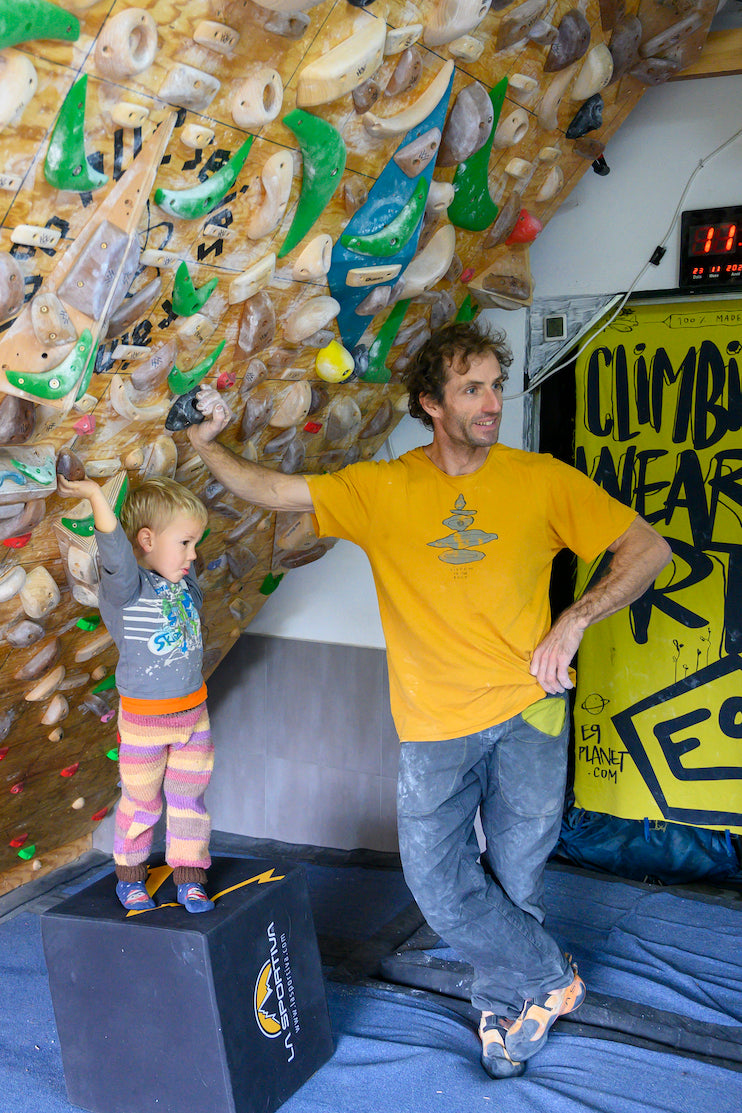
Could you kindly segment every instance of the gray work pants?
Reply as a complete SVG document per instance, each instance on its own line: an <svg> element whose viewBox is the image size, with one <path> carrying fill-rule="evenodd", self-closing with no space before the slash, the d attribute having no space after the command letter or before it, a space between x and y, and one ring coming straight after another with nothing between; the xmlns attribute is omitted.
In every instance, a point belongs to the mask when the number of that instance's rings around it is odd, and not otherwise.
<svg viewBox="0 0 742 1113"><path fill-rule="evenodd" d="M566 714L563 730L555 738L526 723L520 715L476 734L443 741L402 743L398 787L398 823L400 850L405 878L427 922L474 970L472 1002L476 1009L496 1012L497 1016L517 1016L525 999L569 985L574 974L558 945L543 928L543 870L559 834L565 786L570 715ZM474 826L478 808L486 841L486 858L496 881L482 867Z"/></svg>

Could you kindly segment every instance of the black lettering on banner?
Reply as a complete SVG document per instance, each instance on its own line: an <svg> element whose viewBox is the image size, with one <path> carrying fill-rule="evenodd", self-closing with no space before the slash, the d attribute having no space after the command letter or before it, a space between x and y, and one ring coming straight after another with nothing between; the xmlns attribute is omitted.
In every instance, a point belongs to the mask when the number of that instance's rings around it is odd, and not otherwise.
<svg viewBox="0 0 742 1113"><path fill-rule="evenodd" d="M727 698L722 706L719 713L719 727L726 736L731 738L742 739L742 696L735 696Z"/></svg>
<svg viewBox="0 0 742 1113"><path fill-rule="evenodd" d="M663 519L666 525L670 525L675 512L680 506L687 510L694 545L699 549L707 547L711 543L712 525L706 501L706 487L698 456L695 449L688 449L681 452L678 458L675 474L668 492ZM660 521L660 516L654 514L649 520Z"/></svg>
<svg viewBox="0 0 742 1113"><path fill-rule="evenodd" d="M664 819L700 826L739 826L742 822L742 795L736 785L742 780L742 754L737 765L720 765L716 759L715 739L720 736L735 742L742 736L742 697L725 695L731 685L739 689L742 678L742 658L737 654L731 654L647 697L611 717L614 727L652 795ZM692 734L682 734L706 723L710 736L704 741ZM687 806L689 781L694 784L693 806ZM649 734L659 743L662 761L651 746ZM655 721L650 733L644 718L648 712ZM689 753L696 755L691 766L683 762ZM702 761L704 746L710 750L708 760ZM687 708L691 697L696 707ZM720 782L727 782L726 791Z"/></svg>
<svg viewBox="0 0 742 1113"><path fill-rule="evenodd" d="M629 606L630 621L634 639L637 644L646 644L652 611L656 608L681 625L691 629L700 629L708 625L708 619L692 611L673 597L686 588L699 584L711 574L714 566L711 558L682 540L666 537L673 551L674 557L680 558L687 566L688 570L685 575L662 588L654 584L638 599Z"/></svg>
<svg viewBox="0 0 742 1113"><path fill-rule="evenodd" d="M593 436L623 443L635 439L646 425L659 432L667 415L667 388L673 388L675 403L672 428L672 442L679 445L691 441L697 450L713 447L728 433L742 429L742 393L738 360L739 342L731 341L727 346L727 362L715 342L705 339L698 348L690 346L676 367L664 348L659 346L648 362L644 344L636 344L632 363L623 344L619 344L612 350L605 346L596 347L589 356L585 374L585 426Z"/></svg>
<svg viewBox="0 0 742 1113"><path fill-rule="evenodd" d="M714 542L709 548L709 552L726 553L728 557L724 595L724 648L727 653L742 653L742 544Z"/></svg>

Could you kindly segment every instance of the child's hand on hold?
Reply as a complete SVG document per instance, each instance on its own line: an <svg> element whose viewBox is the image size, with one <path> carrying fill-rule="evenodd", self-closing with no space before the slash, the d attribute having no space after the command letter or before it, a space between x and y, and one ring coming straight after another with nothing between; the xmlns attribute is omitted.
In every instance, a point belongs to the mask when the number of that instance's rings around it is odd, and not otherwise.
<svg viewBox="0 0 742 1113"><path fill-rule="evenodd" d="M93 480L87 478L73 481L66 478L62 475L58 473L57 478L57 488L60 495L65 498L86 498L92 501L100 491L99 485Z"/></svg>

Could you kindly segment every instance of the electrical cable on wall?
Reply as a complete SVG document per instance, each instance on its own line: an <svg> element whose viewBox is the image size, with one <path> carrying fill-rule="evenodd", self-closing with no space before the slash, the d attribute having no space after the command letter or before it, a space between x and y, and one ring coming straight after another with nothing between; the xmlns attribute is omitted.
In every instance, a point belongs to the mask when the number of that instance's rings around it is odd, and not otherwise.
<svg viewBox="0 0 742 1113"><path fill-rule="evenodd" d="M665 245L671 234L680 215L684 201L698 173L713 159L742 135L742 128L740 128L709 154L701 158L688 179L675 209L667 230L650 257L637 274L626 292L620 296L620 300L608 317L596 332L591 332L575 354L568 359L551 368L545 373L537 377L524 390L517 393L505 395L503 400L511 401L527 396L558 372L572 365L579 356L594 340L603 331L616 319L636 287L650 266L659 264L666 251Z"/></svg>

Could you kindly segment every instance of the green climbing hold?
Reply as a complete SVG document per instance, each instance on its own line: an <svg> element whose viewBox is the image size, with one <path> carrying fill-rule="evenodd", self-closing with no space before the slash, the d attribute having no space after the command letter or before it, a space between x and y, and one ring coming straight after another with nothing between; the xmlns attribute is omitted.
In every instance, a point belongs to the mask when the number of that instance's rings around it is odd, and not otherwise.
<svg viewBox="0 0 742 1113"><path fill-rule="evenodd" d="M330 123L301 109L294 109L283 118L283 124L295 135L301 151L303 164L302 181L299 199L292 223L278 254L279 259L289 253L305 236L325 209L341 180L346 161L346 148L342 136Z"/></svg>
<svg viewBox="0 0 742 1113"><path fill-rule="evenodd" d="M93 339L91 331L86 328L80 335L72 350L63 362L50 371L31 374L22 371L6 370L4 374L10 384L28 394L43 399L61 399L75 387L87 365L93 344Z"/></svg>
<svg viewBox="0 0 742 1113"><path fill-rule="evenodd" d="M97 355L100 344L96 343L92 348L85 367L81 376L75 399L76 403L84 396L92 379L95 368Z"/></svg>
<svg viewBox="0 0 742 1113"><path fill-rule="evenodd" d="M173 311L180 316L191 316L200 310L212 294L218 283L218 277L210 278L204 285L196 289L188 271L187 264L183 260L177 269L174 280L173 291L171 300Z"/></svg>
<svg viewBox="0 0 742 1113"><path fill-rule="evenodd" d="M80 23L76 16L45 0L0 0L0 49L38 39L50 39L74 41L80 37Z"/></svg>
<svg viewBox="0 0 742 1113"><path fill-rule="evenodd" d="M116 517L120 517L122 507L128 493L129 487L128 476L124 476L123 482L121 486L113 508Z"/></svg>
<svg viewBox="0 0 742 1113"><path fill-rule="evenodd" d="M119 754L118 747L113 747L107 751L105 756L110 760L114 762L118 761Z"/></svg>
<svg viewBox="0 0 742 1113"><path fill-rule="evenodd" d="M212 352L203 360L186 372L181 372L175 365L167 378L168 385L171 392L175 397L187 393L197 386L214 365L225 345L225 340L222 340Z"/></svg>
<svg viewBox="0 0 742 1113"><path fill-rule="evenodd" d="M455 196L447 211L450 221L454 226L469 230L480 231L490 226L497 215L499 209L490 196L488 176L490 155L496 129L507 89L508 79L504 76L489 93L493 111L493 122L489 137L483 146L469 158L459 164L453 180Z"/></svg>
<svg viewBox="0 0 742 1113"><path fill-rule="evenodd" d="M12 463L22 475L41 485L49 485L55 482L56 475L55 466L55 460L53 457L44 463L37 465L11 458Z"/></svg>
<svg viewBox="0 0 742 1113"><path fill-rule="evenodd" d="M206 527L201 537L197 543L196 541L196 548L204 542L211 532L210 527Z"/></svg>
<svg viewBox="0 0 742 1113"><path fill-rule="evenodd" d="M386 366L386 359L395 339L410 303L410 299L401 299L395 305L380 329L369 350L369 361L367 370L361 377L364 382L371 382L384 383L390 381L391 373Z"/></svg>
<svg viewBox="0 0 742 1113"><path fill-rule="evenodd" d="M35 856L36 850L35 844L22 847L18 852L18 857L24 860L30 860Z"/></svg>
<svg viewBox="0 0 742 1113"><path fill-rule="evenodd" d="M112 674L106 677L91 690L94 695L104 691L115 689L116 684L115 681L115 674Z"/></svg>
<svg viewBox="0 0 742 1113"><path fill-rule="evenodd" d="M250 136L222 167L203 182L182 190L157 188L154 197L157 205L169 214L188 220L200 219L220 204L223 198L234 184L248 156L254 137Z"/></svg>
<svg viewBox="0 0 742 1113"><path fill-rule="evenodd" d="M460 323L468 323L475 317L478 311L478 307L472 302L471 295L467 293L455 317L455 322Z"/></svg>
<svg viewBox="0 0 742 1113"><path fill-rule="evenodd" d="M101 187L108 181L108 176L93 168L87 161L84 138L87 74L84 74L73 84L64 100L53 129L44 164L44 173L47 181L55 188L80 192L91 191Z"/></svg>
<svg viewBox="0 0 742 1113"><path fill-rule="evenodd" d="M101 621L100 615L89 615L79 618L76 623L76 626L80 629L87 632L91 632L95 630Z"/></svg>
<svg viewBox="0 0 742 1113"><path fill-rule="evenodd" d="M375 232L363 235L343 234L340 242L347 248L360 254L368 255L378 258L392 257L404 248L417 228L423 215L429 187L427 179L421 177L408 201L389 223Z"/></svg>
<svg viewBox="0 0 742 1113"><path fill-rule="evenodd" d="M273 592L278 586L284 574L273 575L272 573L268 573L259 588L260 593L267 596Z"/></svg>
<svg viewBox="0 0 742 1113"><path fill-rule="evenodd" d="M93 536L95 528L93 514L84 518L76 519L61 517L61 524L71 532L77 536L83 538Z"/></svg>

